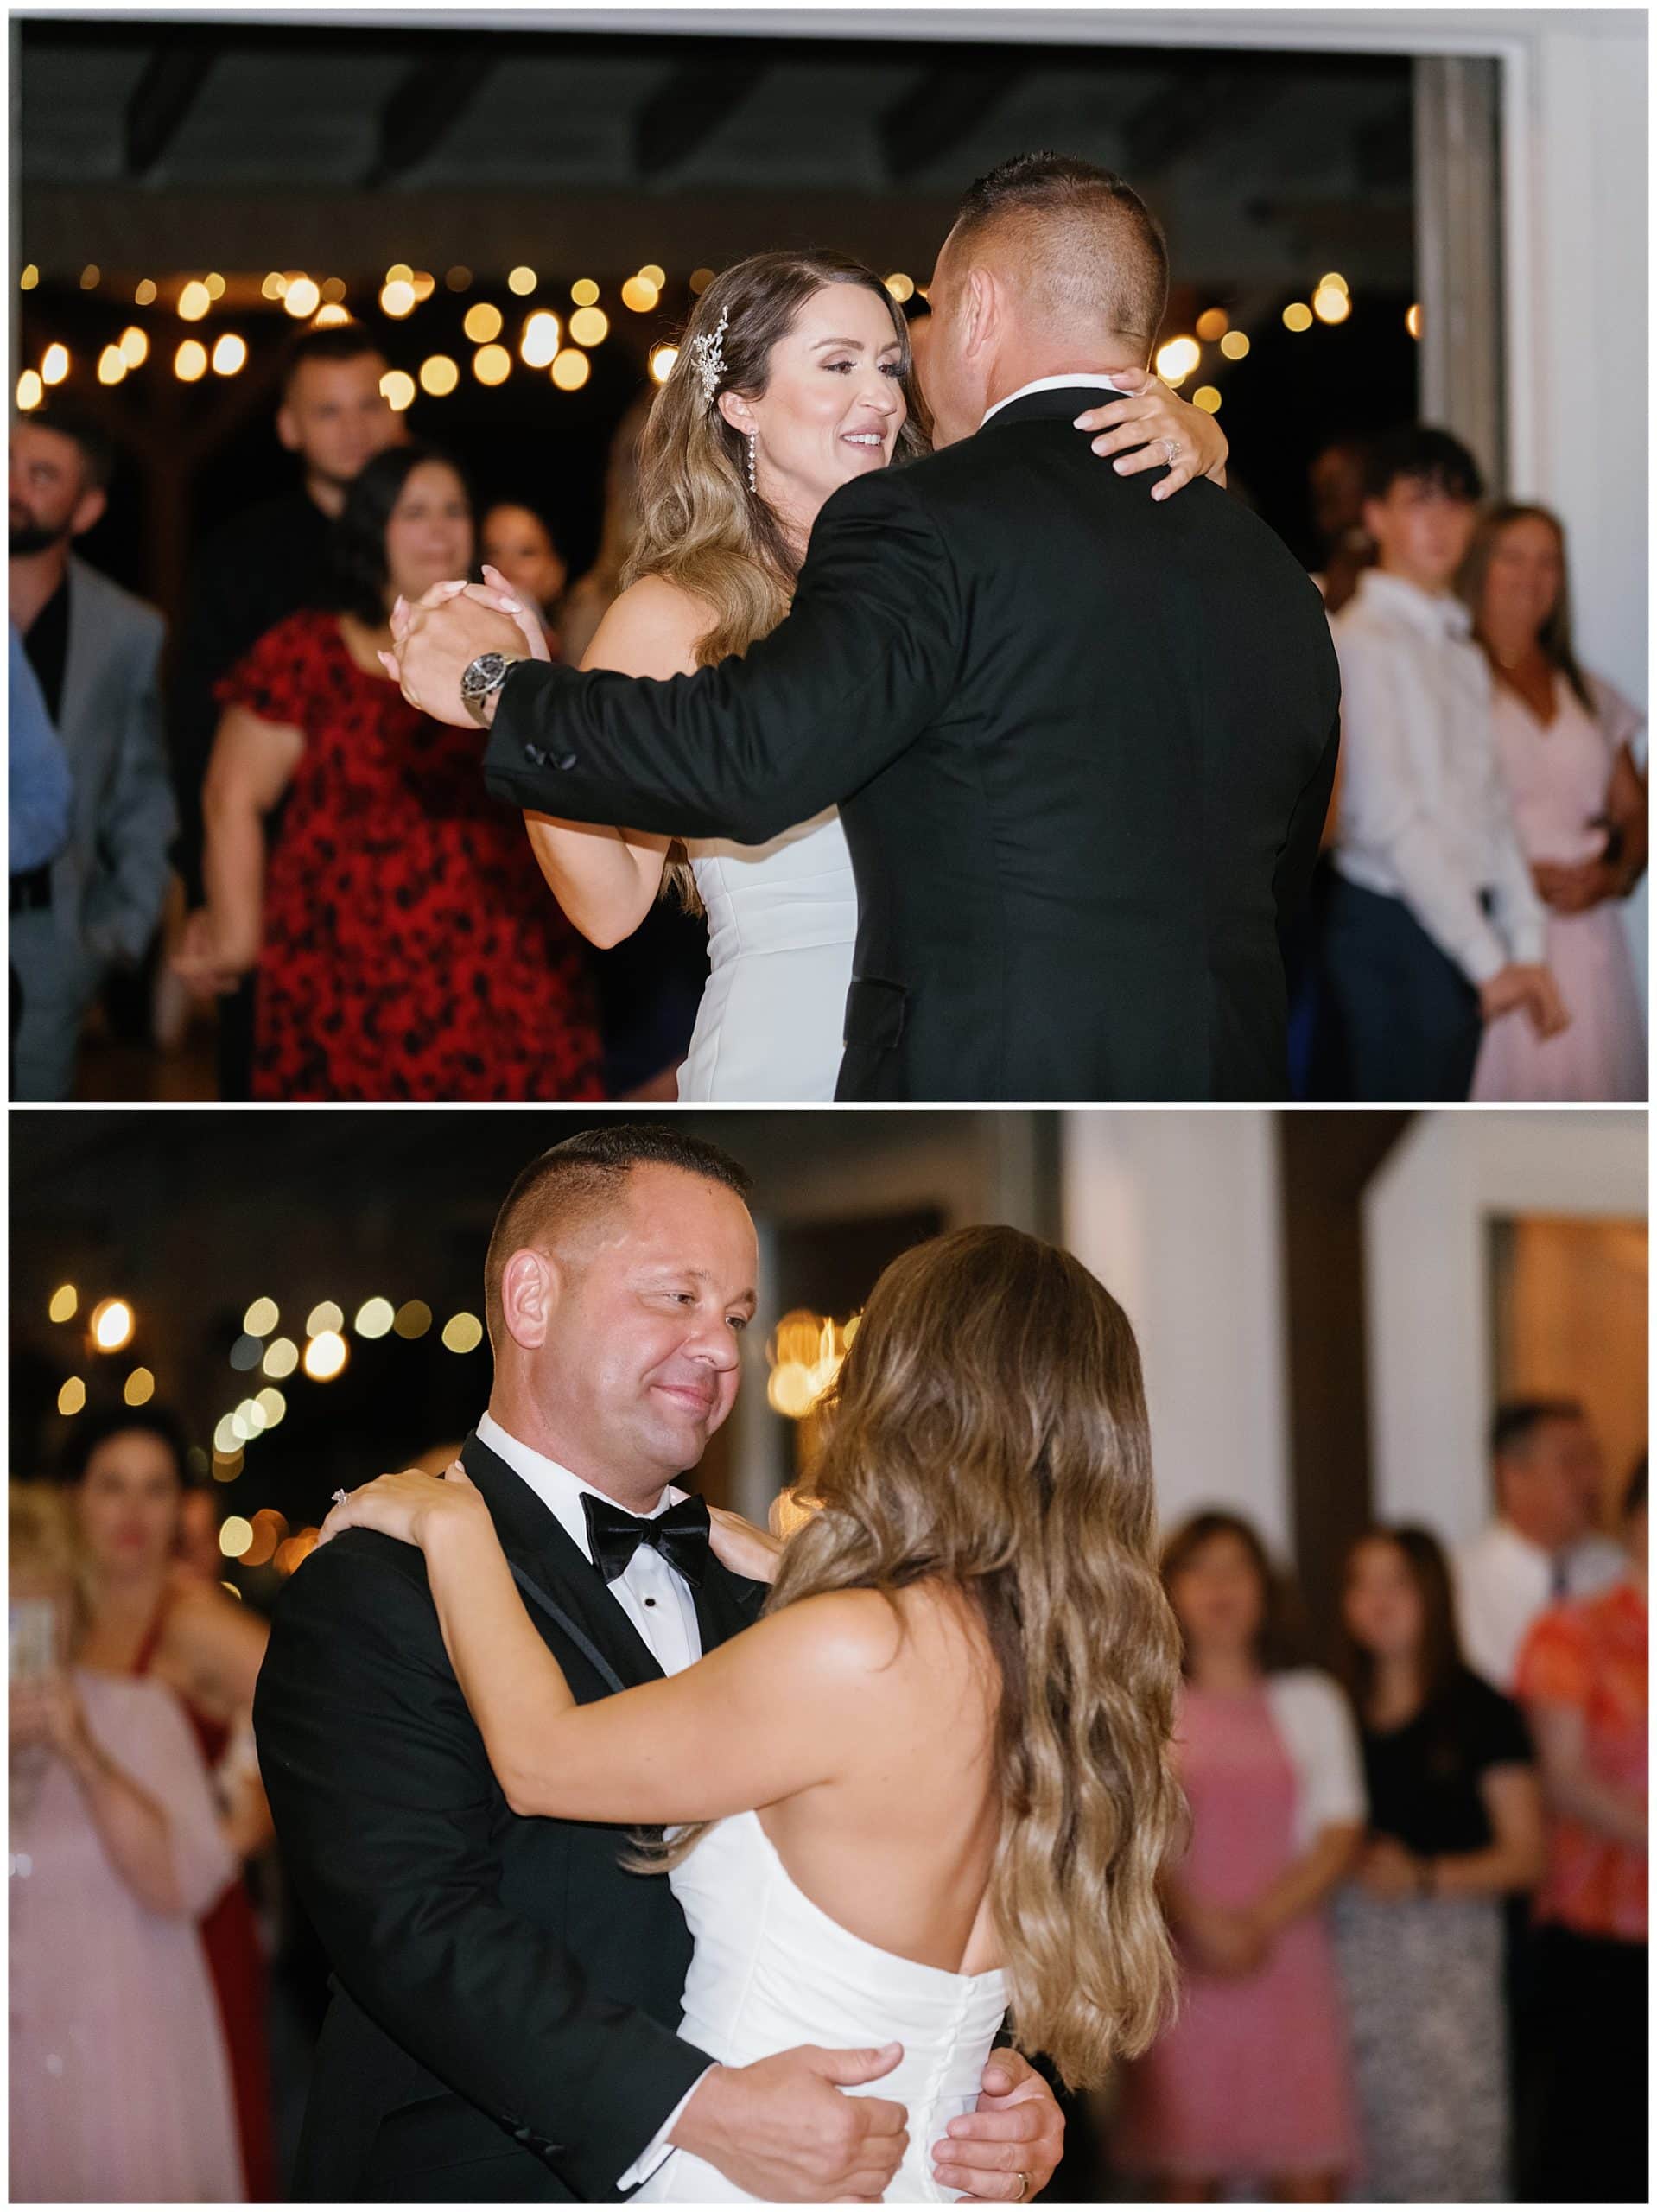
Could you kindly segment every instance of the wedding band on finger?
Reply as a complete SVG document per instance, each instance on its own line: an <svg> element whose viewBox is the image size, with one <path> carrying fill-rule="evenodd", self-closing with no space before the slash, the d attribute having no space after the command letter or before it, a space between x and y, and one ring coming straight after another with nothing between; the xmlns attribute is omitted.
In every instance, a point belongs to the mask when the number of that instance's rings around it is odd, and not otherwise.
<svg viewBox="0 0 1657 2212"><path fill-rule="evenodd" d="M1011 2201L1014 2202L1020 2202L1025 2200L1028 2186L1028 2175L1020 2171L1016 2176L1019 2184L1017 2194Z"/></svg>

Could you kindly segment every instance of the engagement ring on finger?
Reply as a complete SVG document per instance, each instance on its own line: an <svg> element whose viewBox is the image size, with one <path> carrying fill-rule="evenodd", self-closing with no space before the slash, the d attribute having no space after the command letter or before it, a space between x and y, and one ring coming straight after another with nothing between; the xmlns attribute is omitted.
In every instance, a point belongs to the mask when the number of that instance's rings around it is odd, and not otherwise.
<svg viewBox="0 0 1657 2212"><path fill-rule="evenodd" d="M343 1487L335 1491L332 1495L332 1503L342 1506L347 1502L347 1493Z"/></svg>
<svg viewBox="0 0 1657 2212"><path fill-rule="evenodd" d="M1165 437L1160 441L1167 458L1168 465L1171 467L1176 464L1182 448L1179 441L1171 437Z"/></svg>

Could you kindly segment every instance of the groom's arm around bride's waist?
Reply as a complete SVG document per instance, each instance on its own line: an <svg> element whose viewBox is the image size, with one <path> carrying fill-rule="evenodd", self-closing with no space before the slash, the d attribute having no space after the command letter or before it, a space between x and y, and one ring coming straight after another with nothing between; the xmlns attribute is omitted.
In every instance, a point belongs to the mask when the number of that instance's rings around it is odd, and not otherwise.
<svg viewBox="0 0 1657 2212"><path fill-rule="evenodd" d="M664 683L527 661L514 669L499 695L484 766L492 795L524 808L581 821L621 823L651 832L761 842L850 796L902 753L945 705L956 683L965 639L965 617L952 563L934 523L898 472L860 479L836 492L818 517L790 616L742 658Z"/></svg>
<svg viewBox="0 0 1657 2212"><path fill-rule="evenodd" d="M343 1987L388 2037L503 2130L503 2152L514 2143L539 2158L577 2200L605 2201L709 2062L653 2018L605 1999L557 1937L501 1904L500 1796L446 1657L422 1570L414 1556L359 1531L308 1559L280 1603L254 1710L260 1758L287 1867ZM346 2108L352 2085L317 2082L312 2102L337 2093Z"/></svg>

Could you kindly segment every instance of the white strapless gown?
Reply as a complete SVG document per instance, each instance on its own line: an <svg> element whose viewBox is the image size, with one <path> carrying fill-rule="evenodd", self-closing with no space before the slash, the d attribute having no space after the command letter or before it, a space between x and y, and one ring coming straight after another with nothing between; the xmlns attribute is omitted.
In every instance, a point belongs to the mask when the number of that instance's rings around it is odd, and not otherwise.
<svg viewBox="0 0 1657 2212"><path fill-rule="evenodd" d="M832 1101L841 1053L843 1021L857 923L857 902L849 858L837 813L832 810L759 847L696 840L689 848L696 883L708 914L709 975L679 1081L679 1097L688 1101Z"/></svg>
<svg viewBox="0 0 1657 2212"><path fill-rule="evenodd" d="M683 1999L682 2037L723 2063L740 2066L805 2043L832 2048L873 2048L897 2039L905 2047L898 2067L863 2092L905 2104L911 2144L885 2201L955 2202L932 2180L930 2152L951 2119L973 2109L1006 2005L1005 1977L997 1970L969 1976L907 1961L854 1936L809 1900L793 1883L753 1812L723 1819L670 1875L695 1944ZM708 2203L753 2202L707 2163L676 2150L632 2200Z"/></svg>

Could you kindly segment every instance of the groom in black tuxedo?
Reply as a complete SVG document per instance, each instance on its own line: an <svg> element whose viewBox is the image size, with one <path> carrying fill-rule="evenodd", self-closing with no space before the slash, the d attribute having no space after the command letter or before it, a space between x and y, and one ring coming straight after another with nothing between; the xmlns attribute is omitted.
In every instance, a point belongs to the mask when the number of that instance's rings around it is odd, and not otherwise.
<svg viewBox="0 0 1657 2212"><path fill-rule="evenodd" d="M502 1796L449 1665L418 1550L352 1529L306 1560L279 1602L253 1713L262 1770L288 1872L327 1948L335 1974L308 2101L295 2193L307 2201L613 2202L643 2182L675 2145L695 2152L749 2193L777 2201L879 2196L904 2152L903 2107L843 2088L878 2081L896 2061L872 2051L791 2050L746 2068L720 2067L675 2033L691 1942L666 1878L626 1870L627 1834L589 1824L517 1816ZM670 1490L733 1406L740 1332L755 1306L756 1247L744 1172L716 1147L670 1129L611 1125L556 1146L521 1173L498 1215L485 1269L495 1376L489 1408L461 1456L488 1506L530 1612L583 1703L677 1669L754 1618L765 1586L727 1573L708 1551L707 1509ZM953 2186L991 2200L1046 2183L1063 2132L1051 2094L1020 2058L998 2053L968 2134L947 2147Z"/></svg>
<svg viewBox="0 0 1657 2212"><path fill-rule="evenodd" d="M1033 154L1006 163L969 192L933 276L925 385L940 448L930 459L862 476L836 491L817 517L789 618L743 658L664 683L529 662L511 622L468 597L423 605L396 626L404 694L449 721L463 718L461 675L488 652L519 659L478 709L493 726L485 766L491 791L530 810L656 832L760 842L838 802L858 884L860 918L838 1096L859 1100L1278 1100L1287 1092L1285 986L1279 935L1308 887L1335 771L1339 677L1319 597L1278 538L1235 499L1205 480L1159 505L1149 476L1101 470L1071 424L1109 372L1144 370L1166 306L1167 253L1150 213L1121 181L1081 161Z"/></svg>

